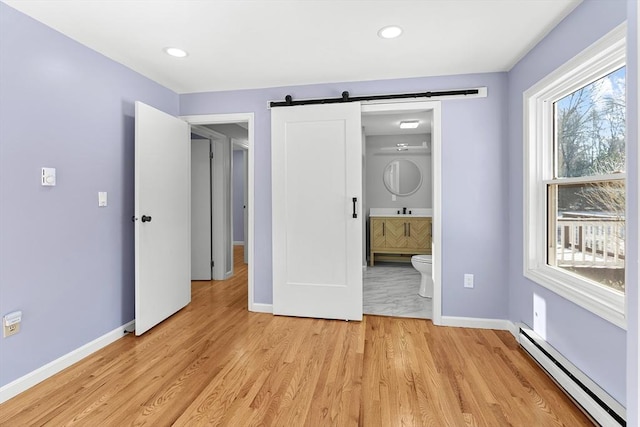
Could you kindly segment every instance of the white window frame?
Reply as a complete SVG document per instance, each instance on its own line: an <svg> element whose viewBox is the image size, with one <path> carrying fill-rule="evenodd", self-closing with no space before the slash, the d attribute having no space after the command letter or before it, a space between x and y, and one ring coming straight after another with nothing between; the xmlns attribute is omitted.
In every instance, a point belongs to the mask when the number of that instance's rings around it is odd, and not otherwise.
<svg viewBox="0 0 640 427"><path fill-rule="evenodd" d="M626 65L626 23L619 26L523 93L524 107L524 258L524 276L626 330L626 311L625 294L587 280L556 267L549 266L547 262L547 230L548 222L547 185L554 177L554 126L553 103L567 95ZM562 183L568 183L573 179L563 179ZM621 174L616 174L614 178L620 178Z"/></svg>

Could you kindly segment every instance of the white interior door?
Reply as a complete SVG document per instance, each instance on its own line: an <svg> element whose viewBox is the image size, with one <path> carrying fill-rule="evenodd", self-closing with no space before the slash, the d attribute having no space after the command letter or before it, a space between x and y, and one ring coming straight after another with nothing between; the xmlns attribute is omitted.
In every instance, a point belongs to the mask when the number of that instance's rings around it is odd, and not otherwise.
<svg viewBox="0 0 640 427"><path fill-rule="evenodd" d="M135 297L136 335L140 335L188 304L191 298L190 285L190 132L188 123L137 101L135 107Z"/></svg>
<svg viewBox="0 0 640 427"><path fill-rule="evenodd" d="M212 280L212 274L211 207L211 161L210 157L211 149L209 139L192 139L191 144L191 280Z"/></svg>
<svg viewBox="0 0 640 427"><path fill-rule="evenodd" d="M361 108L359 102L341 104L275 108L271 110L272 124L272 170L273 280L273 314L307 317L353 320L362 320L362 211Z"/></svg>
<svg viewBox="0 0 640 427"><path fill-rule="evenodd" d="M248 231L248 190L249 186L248 171L248 150L243 148L243 174L244 178L243 180L244 184L243 199L243 230L244 246L243 250L244 262L246 265L248 262L249 232Z"/></svg>
<svg viewBox="0 0 640 427"><path fill-rule="evenodd" d="M232 276L233 272L232 254L233 246L231 213L232 206L231 187L232 183L231 174L232 153L231 142L227 136L212 140L213 161L212 166L212 216L213 268L213 280L225 280Z"/></svg>

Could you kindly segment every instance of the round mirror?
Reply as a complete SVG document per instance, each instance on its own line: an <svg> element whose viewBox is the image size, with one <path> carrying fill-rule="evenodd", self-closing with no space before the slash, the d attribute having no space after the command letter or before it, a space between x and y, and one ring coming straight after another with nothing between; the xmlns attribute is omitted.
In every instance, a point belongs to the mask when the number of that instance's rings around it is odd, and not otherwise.
<svg viewBox="0 0 640 427"><path fill-rule="evenodd" d="M399 196L407 196L416 192L421 186L423 177L419 168L414 162L404 159L397 159L390 162L385 168L383 174L383 179L385 187L393 194Z"/></svg>

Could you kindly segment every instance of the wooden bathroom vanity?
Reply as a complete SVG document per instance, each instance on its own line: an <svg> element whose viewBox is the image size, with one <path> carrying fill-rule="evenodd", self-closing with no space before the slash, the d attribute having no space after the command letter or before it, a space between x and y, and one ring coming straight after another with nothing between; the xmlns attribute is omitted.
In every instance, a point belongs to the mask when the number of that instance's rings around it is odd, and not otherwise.
<svg viewBox="0 0 640 427"><path fill-rule="evenodd" d="M406 215L397 216L370 216L370 266L374 266L375 258L387 260L410 261L411 256L418 254L431 254L432 234L432 217Z"/></svg>

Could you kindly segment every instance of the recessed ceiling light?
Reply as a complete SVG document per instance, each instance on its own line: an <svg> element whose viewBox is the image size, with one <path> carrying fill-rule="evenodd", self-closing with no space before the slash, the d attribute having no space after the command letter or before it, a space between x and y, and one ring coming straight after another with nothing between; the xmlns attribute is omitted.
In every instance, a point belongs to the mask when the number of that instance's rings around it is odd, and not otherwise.
<svg viewBox="0 0 640 427"><path fill-rule="evenodd" d="M178 58L182 58L188 56L187 52L179 48L171 47L166 47L165 49L164 47L164 52L171 56Z"/></svg>
<svg viewBox="0 0 640 427"><path fill-rule="evenodd" d="M416 129L419 125L419 121L415 120L416 121L401 121L400 124L400 128L403 129Z"/></svg>
<svg viewBox="0 0 640 427"><path fill-rule="evenodd" d="M378 31L378 35L382 38L388 39L392 39L398 37L402 34L402 30L400 27L396 26L388 26L384 27Z"/></svg>

